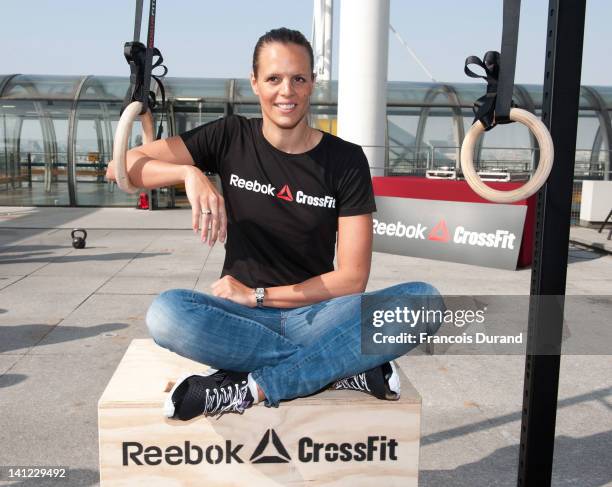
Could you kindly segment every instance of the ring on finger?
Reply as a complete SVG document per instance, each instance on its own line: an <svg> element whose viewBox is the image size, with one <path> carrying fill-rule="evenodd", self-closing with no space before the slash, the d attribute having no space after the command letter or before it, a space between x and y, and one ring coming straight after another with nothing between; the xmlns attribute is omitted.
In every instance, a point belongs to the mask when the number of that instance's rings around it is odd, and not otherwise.
<svg viewBox="0 0 612 487"><path fill-rule="evenodd" d="M211 214L213 212L209 209L202 209L201 212L202 214L207 215Z"/></svg>

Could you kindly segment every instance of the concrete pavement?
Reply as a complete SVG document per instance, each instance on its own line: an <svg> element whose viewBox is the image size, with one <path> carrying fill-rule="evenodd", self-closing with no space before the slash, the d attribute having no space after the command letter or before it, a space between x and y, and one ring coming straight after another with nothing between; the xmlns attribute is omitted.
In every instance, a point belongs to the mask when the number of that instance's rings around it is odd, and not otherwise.
<svg viewBox="0 0 612 487"><path fill-rule="evenodd" d="M190 230L190 211L182 209L151 212L120 208L0 208L0 465L64 465L70 470L68 482L20 481L13 485L98 485L97 402L131 339L148 336L144 321L146 310L157 294L165 289L181 287L206 291L218 277L223 261L223 247L216 245L204 266L208 250ZM412 352L398 362L423 398L420 486L516 486L524 364L523 356L493 356L427 355ZM589 487L612 485L612 468L609 458L612 441L612 360L609 355L587 356L562 356L553 485ZM530 270L510 271L375 253L368 290L377 289L403 281L420 280L433 283L444 294L529 294ZM567 293L582 295L612 295L612 256L573 246L569 251ZM88 230L87 249L72 249L69 230L82 226Z"/></svg>

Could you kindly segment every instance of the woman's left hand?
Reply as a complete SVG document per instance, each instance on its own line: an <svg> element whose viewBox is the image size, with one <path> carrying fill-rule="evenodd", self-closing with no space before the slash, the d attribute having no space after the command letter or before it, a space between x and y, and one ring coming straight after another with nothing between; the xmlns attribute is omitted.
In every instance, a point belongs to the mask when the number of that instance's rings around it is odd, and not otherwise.
<svg viewBox="0 0 612 487"><path fill-rule="evenodd" d="M224 298L245 306L252 307L256 307L256 300L254 290L246 286L230 275L226 275L212 284L211 286L213 295L219 297Z"/></svg>

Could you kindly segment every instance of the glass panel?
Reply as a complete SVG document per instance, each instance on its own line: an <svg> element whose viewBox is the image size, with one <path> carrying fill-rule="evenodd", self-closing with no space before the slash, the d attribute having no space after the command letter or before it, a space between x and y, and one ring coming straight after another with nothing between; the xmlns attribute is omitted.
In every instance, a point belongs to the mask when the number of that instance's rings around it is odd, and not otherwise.
<svg viewBox="0 0 612 487"><path fill-rule="evenodd" d="M319 104L332 104L336 105L338 97L338 85L337 81L317 81L315 84L315 88L311 96L310 101L312 105Z"/></svg>
<svg viewBox="0 0 612 487"><path fill-rule="evenodd" d="M599 94L603 100L607 109L612 109L612 86L595 86L590 87Z"/></svg>
<svg viewBox="0 0 612 487"><path fill-rule="evenodd" d="M426 148L422 148L418 151L416 141L416 137L420 115L420 108L405 108L391 107L388 111L387 121L388 147L388 167L386 173L388 175L407 175L405 174L424 176L430 157L430 151Z"/></svg>
<svg viewBox="0 0 612 487"><path fill-rule="evenodd" d="M65 205L69 204L67 182L68 120L76 89L83 78L78 76L18 76L10 79L0 104L0 205ZM422 174L430 164L455 164L459 143L454 125L454 112L448 108L458 103L462 108L464 130L468 130L473 118L471 108L474 101L485 93L486 85L484 81L448 85L431 83L389 82L387 118L389 174ZM76 161L78 205L133 206L137 196L123 193L104 180L104 173L112 154L113 137L123 99L129 84L128 76L91 76L85 81L78 106L76 134ZM175 133L180 133L223 116L227 112L232 79L165 78L164 82L174 115L173 125L164 120L163 138L169 135L168 129L171 125ZM609 168L609 148L591 96L583 88L580 100L581 109L577 137L576 172L585 177L598 177ZM480 157L483 167L504 167L512 170L529 169L534 152L527 129L519 124L509 124L486 133L481 140ZM322 130L337 134L337 81L317 83L311 99L310 124ZM249 117L261 117L258 99L252 92L249 79L235 79L233 113ZM542 86L521 84L539 109L542 102ZM424 138L419 146L416 140L420 113L423 106L429 107L430 113L422 129ZM612 87L590 87L599 95L606 106L612 109ZM129 144L139 144L140 124L135 123ZM156 123L161 113L155 113ZM160 194L160 207L164 197Z"/></svg>
<svg viewBox="0 0 612 487"><path fill-rule="evenodd" d="M526 85L519 85L524 88L532 99L536 109L541 109L543 101L543 85L524 84ZM579 103L580 107L588 109L590 108L594 108L592 104L586 96L581 92Z"/></svg>
<svg viewBox="0 0 612 487"><path fill-rule="evenodd" d="M313 127L333 135L337 135L337 114L335 105L311 105L309 123Z"/></svg>
<svg viewBox="0 0 612 487"><path fill-rule="evenodd" d="M19 75L11 79L4 91L3 98L18 98L39 99L70 100L74 99L77 88L82 78L81 76L26 75Z"/></svg>
<svg viewBox="0 0 612 487"><path fill-rule="evenodd" d="M421 105L431 87L431 83L418 83L395 81L391 81L387 83L387 103L393 105Z"/></svg>
<svg viewBox="0 0 612 487"><path fill-rule="evenodd" d="M2 100L2 131L5 135L4 140L2 181L5 183L0 187L0 205L26 206L31 205L69 205L69 200L65 160L66 132L68 113L71 102L43 101Z"/></svg>
<svg viewBox="0 0 612 487"><path fill-rule="evenodd" d="M165 90L166 99L182 102L199 100L222 102L228 101L228 85L230 80L226 79L186 78L166 77L162 79ZM111 100L122 101L129 87L129 77L94 76L87 80L81 95L81 100ZM157 99L162 100L157 83L152 81L152 88L155 92Z"/></svg>
<svg viewBox="0 0 612 487"><path fill-rule="evenodd" d="M248 118L261 117L261 110L259 104L242 104L234 106L234 112L235 114L244 116Z"/></svg>
<svg viewBox="0 0 612 487"><path fill-rule="evenodd" d="M0 113L1 117L0 124L0 204L11 205L20 205L19 200L14 197L16 192L31 185L31 180L26 167L21 167L19 160L19 135L22 125L22 118L21 113L25 109L24 104L28 103L28 107L32 107L32 102L11 102L3 101L0 107ZM35 140L42 142L42 135L39 135ZM29 201L25 203L29 205Z"/></svg>
<svg viewBox="0 0 612 487"><path fill-rule="evenodd" d="M129 86L129 77L92 76L85 81L80 97L80 100L96 100L119 101L123 100Z"/></svg>
<svg viewBox="0 0 612 487"><path fill-rule="evenodd" d="M0 87L2 87L4 83L4 81L12 76L13 75L0 75Z"/></svg>
<svg viewBox="0 0 612 487"><path fill-rule="evenodd" d="M471 107L477 99L483 96L486 92L487 83L483 80L482 82L466 83L453 83L452 86L459 100L459 105L463 107ZM442 103L443 98L441 96L437 103Z"/></svg>
<svg viewBox="0 0 612 487"><path fill-rule="evenodd" d="M43 180L43 173L54 168L47 167L51 160L44 151L45 142L43 138L43 132L40 120L33 118L29 118L21 120L21 128L19 136L19 152L20 159L29 160L33 182L39 182ZM22 168L22 175L26 172ZM22 153L24 157L21 157Z"/></svg>
<svg viewBox="0 0 612 487"><path fill-rule="evenodd" d="M477 168L481 170L501 171L519 174L530 173L533 167L534 147L533 149L529 130L525 125L518 123L498 125L491 130L484 133L481 137L481 146L476 163Z"/></svg>
<svg viewBox="0 0 612 487"><path fill-rule="evenodd" d="M588 110L590 109L595 110L599 110L600 102L597 97L597 93L593 94L588 92L592 90L586 90L581 87L579 101L579 108Z"/></svg>
<svg viewBox="0 0 612 487"><path fill-rule="evenodd" d="M423 135L422 146L427 146L431 153L431 162L430 164L432 168L445 168L448 170L453 169L458 163L460 143L456 139L456 130L454 124L453 112L448 109L436 108L430 110L429 115L426 120Z"/></svg>
<svg viewBox="0 0 612 487"><path fill-rule="evenodd" d="M602 149L611 150L612 150L612 146L611 148L609 145L612 141L607 141L605 136L604 138L603 136ZM608 111L608 115L610 120L612 120L612 111ZM603 126L602 129L603 131Z"/></svg>
<svg viewBox="0 0 612 487"><path fill-rule="evenodd" d="M77 108L75 143L75 164L77 201L79 206L135 206L139 194L129 194L117 189L115 183L106 181L105 174L108 163L112 158L112 149L114 135L119 118L121 102L108 103L89 101L79 101ZM132 132L128 141L128 147L133 147L142 143L142 125L136 122L132 126Z"/></svg>
<svg viewBox="0 0 612 487"><path fill-rule="evenodd" d="M600 126L599 116L597 116L597 112L589 110L580 110L579 114L577 131L576 148L578 150L586 150L591 151L595 140L595 137Z"/></svg>
<svg viewBox="0 0 612 487"><path fill-rule="evenodd" d="M425 122L425 129L423 133L423 144L433 147L443 148L454 147L457 145L454 139L453 130L452 115L449 111L441 109L437 110L431 109L429 115Z"/></svg>
<svg viewBox="0 0 612 487"><path fill-rule="evenodd" d="M597 112L589 110L580 110L578 121L574 173L575 177L584 178L590 178L594 177L599 179L604 173L607 151L600 150L605 139L600 127L600 119Z"/></svg>
<svg viewBox="0 0 612 487"><path fill-rule="evenodd" d="M196 127L215 120L223 116L225 112L225 104L217 103L206 103L201 101L195 102L177 102L173 102L173 107L175 119L176 134L182 133Z"/></svg>
<svg viewBox="0 0 612 487"><path fill-rule="evenodd" d="M111 122L110 128L112 131L112 120L118 120L119 104L107 104L85 101L79 101L77 108L75 142L75 165L77 201L80 206L96 206L100 205L109 206L135 201L135 197L119 191L111 193L111 184L104 180L105 169L112 155L107 152L108 145L105 141L109 132L108 122ZM102 94L100 86L95 84L84 89L88 92L88 97L92 97L96 92ZM132 129L132 141L135 133L139 133L140 124L134 123Z"/></svg>
<svg viewBox="0 0 612 487"><path fill-rule="evenodd" d="M533 101L534 105L537 109L541 109L542 105L542 99L543 95L542 90L542 85L527 84L523 84L525 85L521 85L527 92Z"/></svg>
<svg viewBox="0 0 612 487"><path fill-rule="evenodd" d="M259 101L258 97L253 93L250 83L249 79L236 79L235 84L234 101L241 104L244 103L258 103Z"/></svg>
<svg viewBox="0 0 612 487"><path fill-rule="evenodd" d="M206 101L228 101L228 88L229 80L220 78L177 78L170 77L162 79L166 92L166 97L169 99L180 100L180 98L202 98Z"/></svg>

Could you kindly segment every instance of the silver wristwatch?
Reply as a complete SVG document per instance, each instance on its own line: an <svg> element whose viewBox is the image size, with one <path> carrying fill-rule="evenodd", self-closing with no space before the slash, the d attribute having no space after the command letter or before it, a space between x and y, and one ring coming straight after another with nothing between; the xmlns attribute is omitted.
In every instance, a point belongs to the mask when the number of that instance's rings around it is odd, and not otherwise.
<svg viewBox="0 0 612 487"><path fill-rule="evenodd" d="M256 299L257 307L262 307L263 305L264 298L265 294L265 288L257 287L254 291Z"/></svg>

